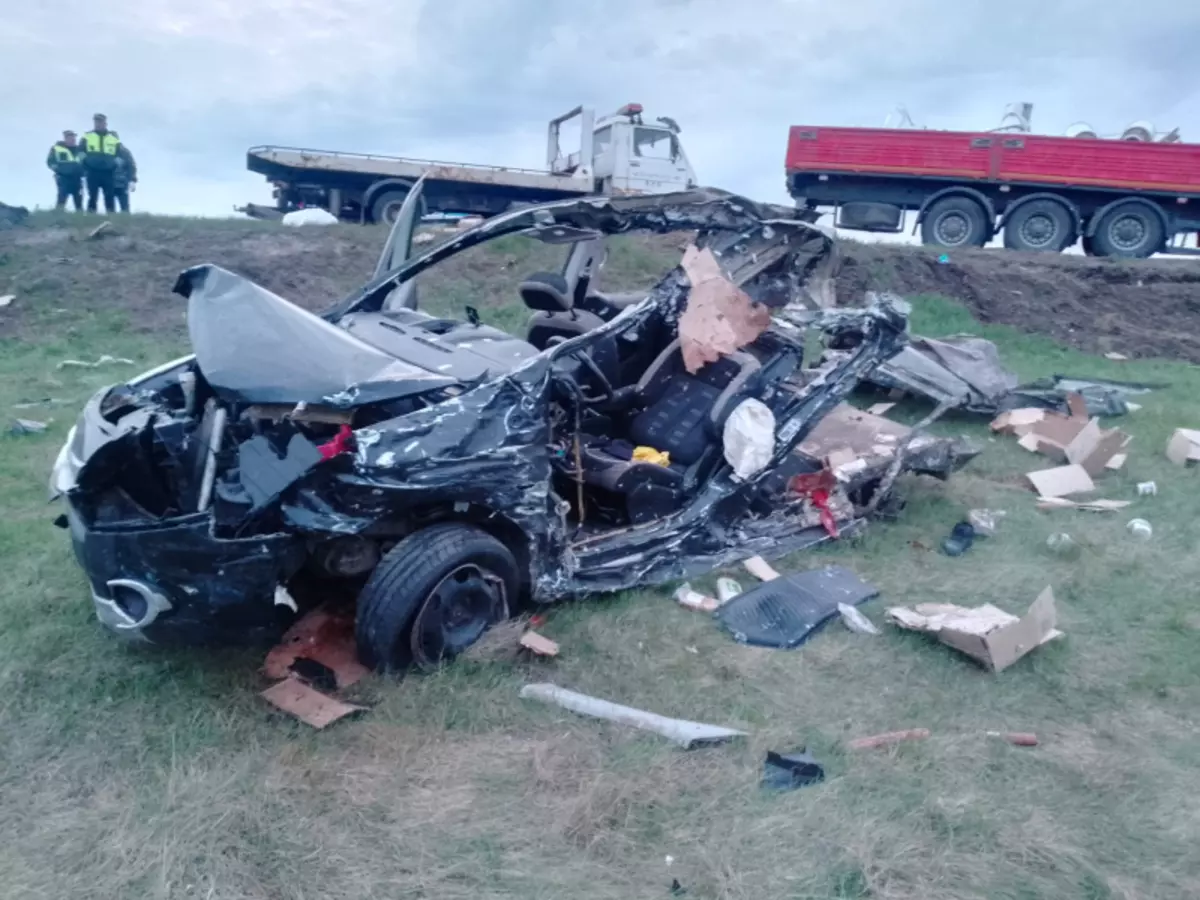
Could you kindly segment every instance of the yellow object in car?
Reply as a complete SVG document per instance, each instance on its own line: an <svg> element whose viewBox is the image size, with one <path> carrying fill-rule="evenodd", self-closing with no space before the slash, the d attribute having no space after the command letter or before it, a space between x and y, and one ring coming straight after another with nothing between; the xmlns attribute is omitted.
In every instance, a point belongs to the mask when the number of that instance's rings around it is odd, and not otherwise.
<svg viewBox="0 0 1200 900"><path fill-rule="evenodd" d="M631 457L634 461L651 463L663 466L668 466L670 462L668 451L661 451L649 446L636 446Z"/></svg>

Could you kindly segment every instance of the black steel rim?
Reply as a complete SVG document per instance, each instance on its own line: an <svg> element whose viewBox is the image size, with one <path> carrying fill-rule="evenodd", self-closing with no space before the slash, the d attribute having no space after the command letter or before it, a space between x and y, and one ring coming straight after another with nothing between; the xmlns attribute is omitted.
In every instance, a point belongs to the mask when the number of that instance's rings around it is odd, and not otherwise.
<svg viewBox="0 0 1200 900"><path fill-rule="evenodd" d="M956 210L951 210L940 215L935 224L935 233L941 245L950 247L962 245L967 242L970 232L970 221L964 213Z"/></svg>
<svg viewBox="0 0 1200 900"><path fill-rule="evenodd" d="M507 617L506 591L503 579L488 569L475 563L465 563L448 572L430 592L420 609L410 632L410 648L414 662L423 667L431 667L455 657L476 642L490 626Z"/></svg>
<svg viewBox="0 0 1200 900"><path fill-rule="evenodd" d="M1035 213L1027 218L1020 227L1020 232L1022 240L1027 246L1041 248L1053 245L1059 237L1059 226L1054 217L1048 213Z"/></svg>
<svg viewBox="0 0 1200 900"><path fill-rule="evenodd" d="M1139 250L1145 241L1149 229L1144 217L1139 214L1131 212L1116 218L1112 223L1109 229L1110 242L1117 248L1129 252Z"/></svg>

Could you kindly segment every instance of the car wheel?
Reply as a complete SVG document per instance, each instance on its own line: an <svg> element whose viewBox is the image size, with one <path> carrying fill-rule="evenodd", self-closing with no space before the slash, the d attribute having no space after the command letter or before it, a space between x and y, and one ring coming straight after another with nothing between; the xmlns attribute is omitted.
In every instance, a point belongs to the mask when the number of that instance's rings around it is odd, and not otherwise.
<svg viewBox="0 0 1200 900"><path fill-rule="evenodd" d="M1103 215L1097 225L1093 239L1093 246L1098 256L1125 258L1145 258L1162 249L1165 238L1165 232L1160 218L1156 211L1144 202L1128 201L1116 205Z"/></svg>
<svg viewBox="0 0 1200 900"><path fill-rule="evenodd" d="M1059 252L1074 242L1075 232L1071 214L1061 203L1050 199L1033 200L1018 207L1006 221L1004 231L1004 246L1010 249L1038 252Z"/></svg>
<svg viewBox="0 0 1200 900"><path fill-rule="evenodd" d="M951 248L981 247L991 238L991 229L986 212L977 200L962 195L946 197L934 203L927 211L922 221L922 240L924 244Z"/></svg>
<svg viewBox="0 0 1200 900"><path fill-rule="evenodd" d="M356 629L358 652L363 663L384 672L412 666L431 667L455 657L477 641L493 625L506 619L518 587L518 567L512 553L494 537L475 527L457 523L430 526L404 539L382 558L359 596Z"/></svg>
<svg viewBox="0 0 1200 900"><path fill-rule="evenodd" d="M394 223L409 193L407 189L397 189L383 192L371 203L371 218L377 224L384 224L390 226ZM424 197L419 202L419 212L423 217L425 210Z"/></svg>

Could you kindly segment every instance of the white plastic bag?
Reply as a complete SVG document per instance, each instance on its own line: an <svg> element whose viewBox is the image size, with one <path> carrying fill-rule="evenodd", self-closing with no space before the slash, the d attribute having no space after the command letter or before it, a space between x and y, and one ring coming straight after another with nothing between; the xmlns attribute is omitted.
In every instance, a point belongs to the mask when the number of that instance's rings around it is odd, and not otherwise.
<svg viewBox="0 0 1200 900"><path fill-rule="evenodd" d="M291 226L314 225L329 225L338 224L338 218L325 210L315 207L307 207L286 213L281 220L283 224Z"/></svg>

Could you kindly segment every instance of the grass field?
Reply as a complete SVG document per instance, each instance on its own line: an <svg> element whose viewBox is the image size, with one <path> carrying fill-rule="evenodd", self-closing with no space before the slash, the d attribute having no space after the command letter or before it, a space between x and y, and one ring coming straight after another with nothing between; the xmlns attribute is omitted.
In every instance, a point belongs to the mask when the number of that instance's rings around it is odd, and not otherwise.
<svg viewBox="0 0 1200 900"><path fill-rule="evenodd" d="M1124 513L1038 512L1018 476L1039 461L973 419L944 420L937 428L983 441L987 451L949 484L914 479L901 521L873 525L861 540L790 559L778 568L796 569L835 560L856 570L884 592L864 610L880 623L884 606L929 601L991 603L1020 613L1047 584L1054 588L1065 639L1039 649L1000 676L987 674L949 648L887 626L879 638L851 634L835 623L799 651L779 652L738 647L704 617L678 608L665 588L556 608L543 631L562 645L554 663L464 663L406 680L372 679L354 690L373 710L319 734L273 714L260 699L259 653L130 649L94 623L84 583L44 496L49 465L79 405L98 386L166 358L179 348L179 320L150 331L115 304L73 307L69 289L30 285L30 247L0 247L0 294L17 285L18 303L40 305L35 327L0 342L0 410L52 422L45 435L0 436L0 614L0 895L16 898L589 898L668 898L673 878L694 898L1088 900L1200 898L1200 750L1196 711L1200 702L1200 527L1195 523L1200 472L1175 468L1162 454L1174 426L1200 427L1200 369L1169 362L1114 363L1065 351L1043 339L978 325L954 303L919 297L913 329L929 336L970 330L998 341L1006 362L1025 378L1061 372L1171 383L1120 423L1135 436L1127 469L1103 479L1100 496L1133 499L1135 482L1155 479L1160 491ZM656 738L519 701L520 685L543 680L670 715L745 728L745 743L684 753ZM826 782L786 794L766 794L757 786L764 752L807 745L826 766ZM914 540L933 548L968 508L1007 509L1000 533L957 560L913 547ZM855 755L841 748L848 737L911 727L930 728L931 740ZM635 283L662 257L631 243L615 254L613 268ZM133 357L138 366L57 370L59 360L105 354ZM435 294L445 304L480 297L466 270ZM984 737L984 730L1036 731L1041 746L1020 749ZM1075 561L1050 554L1045 538L1068 531L1084 549ZM517 325L502 290L482 303L494 321ZM1135 514L1154 524L1154 539L1136 543L1123 526ZM12 405L47 396L66 404L18 411ZM537 266L522 256L502 268L517 275ZM334 280L348 288L357 277L342 270Z"/></svg>

